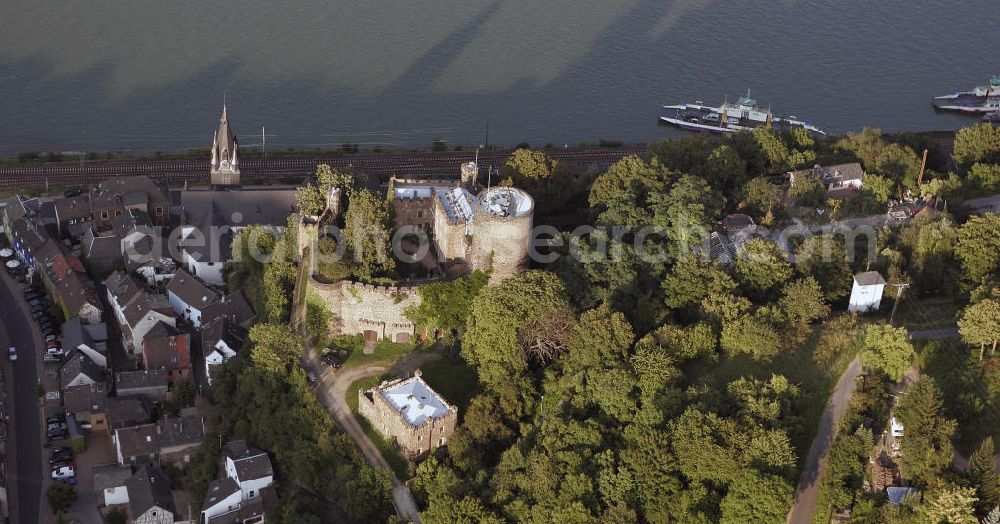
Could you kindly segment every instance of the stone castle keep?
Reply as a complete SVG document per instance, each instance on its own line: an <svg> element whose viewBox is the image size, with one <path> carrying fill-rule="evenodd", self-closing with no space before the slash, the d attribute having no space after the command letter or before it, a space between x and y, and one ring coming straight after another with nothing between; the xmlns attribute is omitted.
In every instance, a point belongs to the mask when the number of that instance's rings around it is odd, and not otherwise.
<svg viewBox="0 0 1000 524"><path fill-rule="evenodd" d="M498 282L524 271L529 264L528 245L533 225L534 201L528 193L520 189L500 186L486 189L476 195L471 192L478 170L474 162L462 164L460 179L426 181L393 179L389 187L397 229L407 226L420 228L428 232L445 276L460 276L476 270L491 271L491 282ZM335 319L335 331L344 334L362 334L369 343L383 338L406 343L415 333L415 326L405 317L405 310L420 303L417 287L384 287L345 281L328 284L311 277L309 286L328 306ZM328 197L328 207L332 213L342 211L338 194L331 193Z"/></svg>
<svg viewBox="0 0 1000 524"><path fill-rule="evenodd" d="M376 387L358 392L358 411L388 440L395 443L409 460L415 459L447 443L448 438L453 434L457 423L457 408L449 403L425 383L418 369L411 378L386 381Z"/></svg>

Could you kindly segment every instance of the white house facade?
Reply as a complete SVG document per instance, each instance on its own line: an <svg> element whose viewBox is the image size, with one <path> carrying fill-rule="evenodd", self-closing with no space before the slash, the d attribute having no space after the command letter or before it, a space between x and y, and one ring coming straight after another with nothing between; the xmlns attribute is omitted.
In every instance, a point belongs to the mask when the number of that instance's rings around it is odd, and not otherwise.
<svg viewBox="0 0 1000 524"><path fill-rule="evenodd" d="M858 313L864 313L870 311L878 311L886 283L882 276L876 271L869 271L855 275L851 294L848 307L848 311Z"/></svg>

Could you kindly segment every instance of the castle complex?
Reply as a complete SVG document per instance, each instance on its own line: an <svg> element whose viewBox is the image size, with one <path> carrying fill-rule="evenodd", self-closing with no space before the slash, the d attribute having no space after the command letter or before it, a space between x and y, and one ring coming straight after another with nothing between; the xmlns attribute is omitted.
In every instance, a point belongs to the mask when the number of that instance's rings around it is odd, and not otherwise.
<svg viewBox="0 0 1000 524"><path fill-rule="evenodd" d="M491 271L491 282L498 282L524 271L529 264L528 245L533 224L534 201L528 193L518 188L499 186L488 188L477 194L472 193L479 168L474 162L462 163L460 179L426 180L393 179L389 187L395 220L395 228L419 228L429 233L443 275L450 277L462 276L476 270ZM385 339L401 342L409 341L417 328L405 317L405 310L420 303L417 287L381 287L346 281L325 284L312 277L309 287L325 301L335 319L334 331L344 334L362 334L367 342ZM340 211L339 193L333 191L328 197L327 205L331 214Z"/></svg>

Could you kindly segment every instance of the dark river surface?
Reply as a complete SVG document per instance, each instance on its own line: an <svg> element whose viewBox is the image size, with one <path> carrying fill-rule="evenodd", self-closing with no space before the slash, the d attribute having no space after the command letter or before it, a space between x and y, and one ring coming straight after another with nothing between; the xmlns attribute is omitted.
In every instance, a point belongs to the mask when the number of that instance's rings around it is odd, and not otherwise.
<svg viewBox="0 0 1000 524"><path fill-rule="evenodd" d="M268 148L332 148L348 141L366 147L428 146L437 137L468 147L483 143L488 119L491 143L572 144L603 139L643 143L682 133L656 124L661 104L700 100L712 105L747 92L779 114L799 116L836 135L871 125L887 131L956 129L977 119L933 112L931 97L984 83L1000 69L1000 2L996 0L758 0L437 0L433 1L209 0L1 0L0 5L0 153L54 149L173 151L208 146L225 96L235 128L244 146L258 146L265 126Z"/></svg>

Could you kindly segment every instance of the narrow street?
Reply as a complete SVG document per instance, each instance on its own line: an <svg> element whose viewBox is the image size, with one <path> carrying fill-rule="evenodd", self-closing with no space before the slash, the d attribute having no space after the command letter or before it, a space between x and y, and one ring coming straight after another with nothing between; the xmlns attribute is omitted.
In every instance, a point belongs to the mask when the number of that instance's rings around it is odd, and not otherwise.
<svg viewBox="0 0 1000 524"><path fill-rule="evenodd" d="M40 522L43 484L41 422L37 389L41 359L36 350L42 346L42 341L20 296L20 285L4 273L0 287L0 347L4 348L3 369L11 418L8 422L9 441L7 458L8 498L11 508L11 521L16 524L32 524ZM17 362L10 362L6 355L9 346L17 347Z"/></svg>
<svg viewBox="0 0 1000 524"><path fill-rule="evenodd" d="M795 498L787 519L788 524L810 524L817 500L819 486L826 460L836 428L844 414L856 386L856 380L861 370L860 361L855 357L838 381L823 412L802 473L795 494Z"/></svg>
<svg viewBox="0 0 1000 524"><path fill-rule="evenodd" d="M795 492L794 502L787 518L788 524L807 524L811 523L817 500L819 483L822 478L825 463L836 428L844 414L855 389L855 382L861 370L860 361L855 357L838 381L822 414L816 435L812 441L806 463ZM945 338L957 335L957 328L934 329L909 333L909 339L932 339ZM903 391L907 385L915 381L920 371L914 366L904 379L897 393Z"/></svg>

